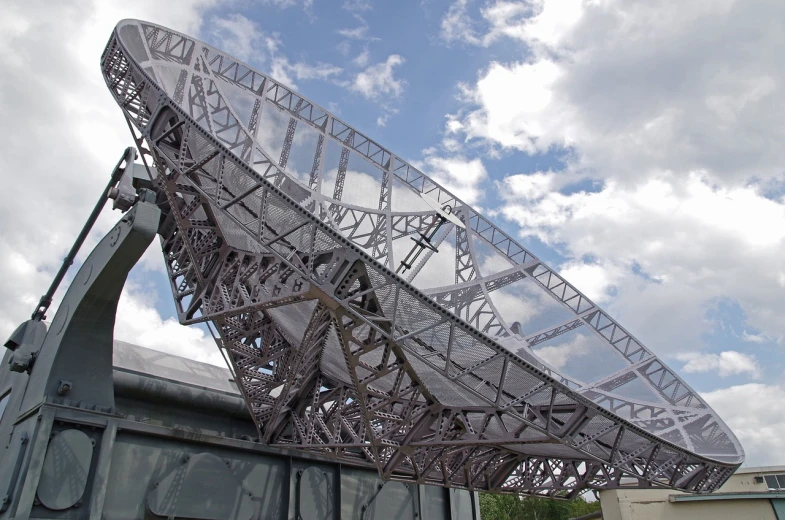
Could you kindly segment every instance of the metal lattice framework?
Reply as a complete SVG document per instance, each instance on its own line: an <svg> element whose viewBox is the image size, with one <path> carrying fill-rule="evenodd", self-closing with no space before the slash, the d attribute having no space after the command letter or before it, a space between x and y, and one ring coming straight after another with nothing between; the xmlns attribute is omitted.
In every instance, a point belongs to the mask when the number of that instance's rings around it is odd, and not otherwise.
<svg viewBox="0 0 785 520"><path fill-rule="evenodd" d="M718 488L743 460L743 451L732 433L700 397L634 337L553 270L453 194L376 142L280 83L204 43L153 24L126 19L117 26L101 59L107 85L122 109L145 161L152 166L168 216L161 229L163 250L181 323L213 322L264 443L318 452L329 459L377 467L382 478L479 490L570 497L588 488L669 487L704 493ZM402 270L401 263L414 248L419 259Z"/></svg>

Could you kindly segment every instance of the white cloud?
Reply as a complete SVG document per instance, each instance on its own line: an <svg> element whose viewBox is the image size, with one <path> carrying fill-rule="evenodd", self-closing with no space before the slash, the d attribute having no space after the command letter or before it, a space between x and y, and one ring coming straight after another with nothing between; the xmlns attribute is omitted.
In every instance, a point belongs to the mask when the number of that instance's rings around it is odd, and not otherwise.
<svg viewBox="0 0 785 520"><path fill-rule="evenodd" d="M350 12L360 12L367 11L372 9L371 3L367 0L345 0L342 4L342 9L346 10Z"/></svg>
<svg viewBox="0 0 785 520"><path fill-rule="evenodd" d="M785 307L777 279L784 272L780 260L785 252L785 205L760 197L754 187L720 188L698 173L679 177L665 175L630 185L608 180L598 192L577 191L567 195L550 189L564 185L566 174L539 173L531 176L521 175L507 177L499 190L507 202L501 210L503 216L520 225L521 235L537 237L556 246L570 259L565 267L569 268L586 255L603 267L597 279L573 280L577 288L593 293L604 275L617 289L617 295L609 303L609 309L628 328L657 351L693 350L701 341L700 334L712 325L704 320L705 313L715 299L735 298L748 316L748 325L772 340L785 340L785 325L776 317L785 313Z"/></svg>
<svg viewBox="0 0 785 520"><path fill-rule="evenodd" d="M210 25L210 34L219 49L246 62L250 62L253 55L255 55L264 60L264 36L255 22L240 14L234 13L222 18L216 16L212 18Z"/></svg>
<svg viewBox="0 0 785 520"><path fill-rule="evenodd" d="M456 0L450 7L441 22L441 38L448 43L459 41L475 44L481 44L481 40L477 35L470 16L467 12L469 0Z"/></svg>
<svg viewBox="0 0 785 520"><path fill-rule="evenodd" d="M601 264L572 261L566 263L559 269L559 273L569 282L580 289L583 293L596 303L604 303L610 299L609 291L614 285L616 281L621 275L613 266L609 268Z"/></svg>
<svg viewBox="0 0 785 520"><path fill-rule="evenodd" d="M467 159L459 155L446 157L438 155L434 149L426 149L424 153L424 162L416 162L415 166L421 168L424 172L449 190L465 202L469 204L475 204L483 198L482 182L487 178L487 172L480 158Z"/></svg>
<svg viewBox="0 0 785 520"><path fill-rule="evenodd" d="M551 346L541 347L534 350L535 354L541 359L557 370L561 370L566 366L568 361L585 355L590 352L589 343L586 336L580 335L573 337L570 341Z"/></svg>
<svg viewBox="0 0 785 520"><path fill-rule="evenodd" d="M15 51L0 55L0 116L4 123L0 131L0 152L3 162L0 178L13 192L0 207L0 247L5 252L0 259L0 334L7 337L18 324L27 319L50 282L97 199L122 151L132 143L127 127L101 76L99 58L116 23L123 18L137 18L154 21L190 34L198 34L204 12L215 3L209 0L183 1L173 10L169 4L145 0L133 3L112 1L70 3L33 1L0 3L0 44ZM76 260L82 261L97 242L122 215L105 209ZM117 317L118 323L132 322L141 314L153 325L158 312L145 300L138 300L133 308L123 303ZM184 346L195 337L180 325L167 328L170 340ZM161 269L160 251L150 250L140 268ZM67 284L67 278L55 296L55 303L47 315L51 319ZM124 339L147 346L160 347L160 343L146 343L129 333ZM175 332L183 334L182 340L175 340ZM68 274L75 275L76 267Z"/></svg>
<svg viewBox="0 0 785 520"><path fill-rule="evenodd" d="M664 175L658 178L642 179L641 183L629 186L609 180L599 192L580 191L570 194L547 190L563 182L554 174L537 173L533 175L518 175L507 177L502 184L502 195L510 203L505 211L508 217L514 218L529 230L540 228L544 230L557 230L559 223L569 218L582 220L588 225L595 223L610 224L614 221L632 220L637 225L648 227L654 220L657 225L670 224L674 226L701 228L711 226L713 232L722 234L726 240L737 241L749 248L777 248L785 237L785 229L779 226L785 223L785 208L782 204L760 196L755 187L725 188L713 184L703 175L694 173L679 177ZM536 208L529 209L532 203L539 204ZM652 235L657 236L656 230L651 228ZM516 200L526 204L515 205ZM585 252L591 252L587 245Z"/></svg>
<svg viewBox="0 0 785 520"><path fill-rule="evenodd" d="M287 8L295 6L299 4L301 0L260 0L260 3L277 7L282 8ZM311 5L313 0L306 0L302 3L305 5Z"/></svg>
<svg viewBox="0 0 785 520"><path fill-rule="evenodd" d="M547 152L553 146L565 147L573 143L571 115L573 108L555 101L554 85L564 74L563 69L552 61L543 60L535 63L516 63L511 66L493 62L473 88L464 86L463 97L481 108L452 115L448 118L447 133L464 135L466 140L480 139L502 147L513 148L529 153Z"/></svg>
<svg viewBox="0 0 785 520"><path fill-rule="evenodd" d="M736 299L761 337L785 340L785 329L777 318L785 309L774 288L781 285L785 210L782 200L765 198L762 193L781 182L785 154L778 144L785 135L785 122L771 119L771 111L785 106L785 97L774 54L757 52L747 41L769 48L785 38L773 25L751 29L749 10L732 3L692 3L686 11L666 3L626 4L611 2L582 4L549 2L527 15L505 3L491 4L482 11L489 31L479 39L510 37L527 45L525 60L488 65L474 85L463 85L464 108L447 119L448 141L473 140L488 144L492 151L519 150L532 155L558 149L568 154L566 170L509 176L498 187L507 201L500 213L521 226L521 234L535 236L556 247L573 263L586 254L617 274L618 294L610 309L642 330L644 338L670 349L701 342L700 333L710 326L703 315L716 298ZM783 7L766 4L759 9L775 19ZM589 192L565 188L594 180ZM591 289L591 278L575 285Z"/></svg>
<svg viewBox="0 0 785 520"><path fill-rule="evenodd" d="M324 63L310 64L302 62L291 63L286 57L280 56L273 56L271 62L270 75L279 81L293 88L297 87L295 80L314 80L312 79L327 80L338 76L344 71L339 67Z"/></svg>
<svg viewBox="0 0 785 520"><path fill-rule="evenodd" d="M377 126L382 127L386 126L387 123L391 117L399 112L399 110L394 108L386 107L383 114L377 117L376 124Z"/></svg>
<svg viewBox="0 0 785 520"><path fill-rule="evenodd" d="M313 0L260 0L261 4L275 7L281 9L286 9L297 6L301 6L302 10L313 20L312 10L313 4Z"/></svg>
<svg viewBox="0 0 785 520"><path fill-rule="evenodd" d="M558 44L583 16L582 0L534 0L522 2L500 1L490 3L479 10L479 16L469 12L474 3L469 0L455 0L441 21L441 37L446 43L459 42L486 47L504 37L509 37L531 43L535 42L551 46Z"/></svg>
<svg viewBox="0 0 785 520"><path fill-rule="evenodd" d="M368 32L369 28L366 24L355 28L349 29L341 29L336 32L346 38L351 39L364 40L368 39Z"/></svg>
<svg viewBox="0 0 785 520"><path fill-rule="evenodd" d="M394 107L394 102L400 98L407 85L406 81L396 77L396 68L405 63L405 59L400 55L394 54L388 56L387 60L368 66L363 70L355 75L352 81L344 84L349 90L359 93L367 99L376 102L381 110L381 114L377 116L376 125L383 128L392 116L398 113L398 109ZM365 66L369 63L369 52L366 48L362 53L353 60L354 65Z"/></svg>
<svg viewBox="0 0 785 520"><path fill-rule="evenodd" d="M370 5L367 6L360 2L355 2L350 5L345 2L343 8L354 14L353 18L360 24L353 28L344 28L336 30L336 33L348 40L343 43L346 45L347 51L350 46L349 40L354 40L371 42L381 40L378 38L369 34L370 28L364 17L358 13L371 8Z"/></svg>
<svg viewBox="0 0 785 520"><path fill-rule="evenodd" d="M724 351L719 354L692 352L687 352L675 355L676 359L685 362L682 371L689 373L703 373L707 372L716 373L722 377L738 374L748 374L754 377L759 376L760 370L757 360L754 356L749 356L736 351Z"/></svg>
<svg viewBox="0 0 785 520"><path fill-rule="evenodd" d="M746 465L752 466L785 464L785 452L782 448L782 434L785 429L785 387L781 384L768 385L762 384L744 384L701 394L709 404L724 420L737 436L746 453Z"/></svg>
<svg viewBox="0 0 785 520"><path fill-rule="evenodd" d="M490 24L490 30L483 40L486 45L495 40L504 37L515 38L531 44L540 44L551 48L561 43L581 19L584 12L584 5L589 3L582 0L536 0L528 2L497 2L482 10L482 16Z"/></svg>
<svg viewBox="0 0 785 520"><path fill-rule="evenodd" d="M785 73L777 66L780 57L772 50L785 44L785 35L775 23L758 23L762 20L777 20L785 16L785 4L768 2L698 1L685 5L659 1L634 4L612 0L604 2L536 2L530 15L512 4L498 1L481 11L489 23L486 35L476 37L483 43L505 36L525 45L520 61L491 64L466 91L469 106L453 115L452 126L468 139L479 139L493 146L533 153L561 147L576 150L574 165L590 169L599 177L635 178L653 171L678 171L705 170L717 178L741 184L752 177L763 179L781 176L785 153L779 144L785 137L785 121L774 116L785 108Z"/></svg>
<svg viewBox="0 0 785 520"><path fill-rule="evenodd" d="M392 54L384 61L370 66L356 75L350 87L351 90L359 93L368 99L377 100L384 98L398 98L403 92L406 86L406 80L395 78L395 69L403 64L406 60L401 56L396 54Z"/></svg>
<svg viewBox="0 0 785 520"><path fill-rule="evenodd" d="M340 115L341 113L341 109L339 105L335 102L329 102L328 101L327 106L328 111L335 115Z"/></svg>
<svg viewBox="0 0 785 520"><path fill-rule="evenodd" d="M163 319L155 309L156 297L154 293L145 291L137 285L128 281L119 301L117 320L115 326L115 339L121 340L183 357L224 367L226 363L214 340L201 329L194 326L185 327L173 318Z"/></svg>
<svg viewBox="0 0 785 520"><path fill-rule="evenodd" d="M364 49L362 53L357 56L352 62L359 67L363 67L367 65L369 61L369 49Z"/></svg>
<svg viewBox="0 0 785 520"><path fill-rule="evenodd" d="M277 80L295 89L296 81L317 79L322 80L330 80L340 75L344 71L339 67L325 63L308 63L304 61L291 62L281 51L283 44L278 33L268 34L261 31L257 23L240 14L234 13L221 18L216 16L211 19L209 34L217 48L246 62L258 64Z"/></svg>
<svg viewBox="0 0 785 520"><path fill-rule="evenodd" d="M342 41L336 45L336 49L344 56L348 56L351 52L352 50L352 46L349 40L344 40Z"/></svg>
<svg viewBox="0 0 785 520"><path fill-rule="evenodd" d="M536 172L531 174L519 175L512 175L504 178L499 190L513 194L508 198L521 197L526 200L537 200L555 191L558 186L558 174L553 172Z"/></svg>
<svg viewBox="0 0 785 520"><path fill-rule="evenodd" d="M722 333L752 343L785 342L785 302L781 296L785 281L785 200L783 196L785 121L777 115L785 111L785 78L776 49L785 45L785 35L777 21L785 17L785 4L762 1L626 2L613 0L611 1L490 2L482 7L462 0L455 3L443 21L443 40L485 47L505 39L505 50L520 43L520 56L486 64L473 82L461 86L462 107L448 117L445 133L453 146L463 140L463 149L476 150L479 143L492 155L562 153L563 170L511 175L496 185L504 202L498 213L520 226L520 236L536 237L555 248L567 260L562 267L568 279L596 299L613 287L615 296L603 302L619 321L658 354L683 361L683 373L705 373L715 377L740 376L778 378L775 366L755 356L715 345L710 332L723 327ZM781 384L748 384L710 392L703 396L741 439L750 464L784 464L781 439L785 423ZM742 325L734 330L708 313L727 300L740 306ZM551 362L560 363L562 352L551 352Z"/></svg>
<svg viewBox="0 0 785 520"><path fill-rule="evenodd" d="M763 335L757 334L752 334L746 331L743 331L742 336L742 340L753 343L764 343L770 340Z"/></svg>

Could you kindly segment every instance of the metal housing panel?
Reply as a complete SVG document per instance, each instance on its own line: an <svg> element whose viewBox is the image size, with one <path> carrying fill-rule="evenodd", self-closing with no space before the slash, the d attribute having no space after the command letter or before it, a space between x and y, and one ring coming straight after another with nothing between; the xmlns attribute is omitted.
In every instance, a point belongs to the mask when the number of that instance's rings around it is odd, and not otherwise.
<svg viewBox="0 0 785 520"><path fill-rule="evenodd" d="M93 443L87 435L79 430L69 429L60 432L53 437L48 446L38 487L37 494L38 498L45 507L54 510L62 510L71 507L82 498L87 484L93 453Z"/></svg>
<svg viewBox="0 0 785 520"><path fill-rule="evenodd" d="M172 469L167 475L155 483L155 488L147 495L147 504L153 514L167 518L199 519L208 520L249 520L254 512L251 493L242 488L227 462L210 453L200 453L195 455L186 455L181 466Z"/></svg>
<svg viewBox="0 0 785 520"><path fill-rule="evenodd" d="M405 484L398 482L386 482L366 507L363 517L364 520L385 520L390 518L394 518L404 520L414 520L417 518L416 513L416 502L413 494L414 490Z"/></svg>
<svg viewBox="0 0 785 520"><path fill-rule="evenodd" d="M451 520L450 513L449 500L447 494L449 490L444 488L440 488L435 486L423 486L422 490L421 507L422 508L421 515L423 519L434 520Z"/></svg>
<svg viewBox="0 0 785 520"><path fill-rule="evenodd" d="M297 510L302 520L332 520L335 514L334 507L333 490L327 473L315 467L310 467L301 471L298 478L297 487Z"/></svg>

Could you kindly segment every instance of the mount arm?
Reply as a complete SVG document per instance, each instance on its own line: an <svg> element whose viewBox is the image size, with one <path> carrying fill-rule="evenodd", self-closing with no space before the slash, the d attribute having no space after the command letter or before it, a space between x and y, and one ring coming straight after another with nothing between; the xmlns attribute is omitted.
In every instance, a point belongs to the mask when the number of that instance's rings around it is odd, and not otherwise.
<svg viewBox="0 0 785 520"><path fill-rule="evenodd" d="M121 200L124 193L116 188L127 168L132 168L136 157L136 150L132 147L128 147L112 172L110 180L105 188L69 252L46 293L40 299L39 303L31 317L32 320L41 321L46 318L46 312L51 304L55 292L62 281L102 210L109 197Z"/></svg>

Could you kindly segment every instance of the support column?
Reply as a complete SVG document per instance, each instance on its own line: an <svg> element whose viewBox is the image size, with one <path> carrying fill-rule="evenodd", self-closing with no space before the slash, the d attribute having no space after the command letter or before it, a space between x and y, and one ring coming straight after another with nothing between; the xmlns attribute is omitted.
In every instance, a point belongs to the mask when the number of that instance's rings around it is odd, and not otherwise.
<svg viewBox="0 0 785 520"><path fill-rule="evenodd" d="M42 346L37 354L21 409L22 413L33 408L46 400L68 399L72 402L80 402L108 410L114 408L114 397L112 373L113 334L117 304L128 274L147 248L157 233L161 212L155 204L152 192L143 192L142 199L131 209L122 218L95 248L86 260L70 285L54 318Z"/></svg>

